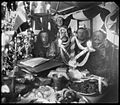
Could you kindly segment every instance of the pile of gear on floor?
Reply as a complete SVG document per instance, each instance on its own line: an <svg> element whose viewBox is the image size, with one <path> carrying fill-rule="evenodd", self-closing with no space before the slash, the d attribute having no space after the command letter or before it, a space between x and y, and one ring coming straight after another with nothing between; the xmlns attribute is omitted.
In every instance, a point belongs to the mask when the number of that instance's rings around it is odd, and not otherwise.
<svg viewBox="0 0 120 105"><path fill-rule="evenodd" d="M14 75L16 75L15 80L15 103L89 103L89 100L85 97L87 96L100 95L104 93L108 86L107 81L105 78L101 77L91 74L90 73L87 69L81 71L77 69L74 70L72 69L67 70L69 69L61 67L52 70L48 73L46 77L43 77L36 74L28 73L24 70L19 71ZM11 88L10 90L11 79L7 78L4 77L2 81L2 89L1 87L2 93L2 102L7 103L13 103L11 100Z"/></svg>

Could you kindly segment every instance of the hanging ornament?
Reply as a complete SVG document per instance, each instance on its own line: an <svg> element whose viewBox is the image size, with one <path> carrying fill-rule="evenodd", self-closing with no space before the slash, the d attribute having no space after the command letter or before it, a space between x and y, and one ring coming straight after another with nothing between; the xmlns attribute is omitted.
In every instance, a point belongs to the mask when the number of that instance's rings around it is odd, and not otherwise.
<svg viewBox="0 0 120 105"><path fill-rule="evenodd" d="M30 5L32 5L31 9L35 12L33 13L47 13L46 8L45 2L41 1L35 1Z"/></svg>
<svg viewBox="0 0 120 105"><path fill-rule="evenodd" d="M51 11L51 6L48 2L46 5L47 14L48 12L50 15Z"/></svg>
<svg viewBox="0 0 120 105"><path fill-rule="evenodd" d="M2 2L1 5L5 7L7 6L7 2Z"/></svg>

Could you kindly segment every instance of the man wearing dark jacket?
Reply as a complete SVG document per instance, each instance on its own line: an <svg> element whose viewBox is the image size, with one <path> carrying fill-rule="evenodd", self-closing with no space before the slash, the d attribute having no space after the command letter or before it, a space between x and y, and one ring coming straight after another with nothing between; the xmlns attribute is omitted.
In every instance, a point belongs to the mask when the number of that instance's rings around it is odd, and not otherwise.
<svg viewBox="0 0 120 105"><path fill-rule="evenodd" d="M108 79L108 81L112 83L113 81L114 83L117 82L118 72L118 51L117 46L116 46L112 43L106 39L106 34L105 34L101 31L97 31L95 32L94 33L92 38L93 46L94 47L96 51L92 53L91 54L87 64L87 68L91 71L91 73L101 76L102 76Z"/></svg>
<svg viewBox="0 0 120 105"><path fill-rule="evenodd" d="M34 46L33 53L33 57L42 57L47 58L51 56L50 54L51 42L49 39L49 34L48 36L49 32L47 31L41 31L37 37L37 39Z"/></svg>

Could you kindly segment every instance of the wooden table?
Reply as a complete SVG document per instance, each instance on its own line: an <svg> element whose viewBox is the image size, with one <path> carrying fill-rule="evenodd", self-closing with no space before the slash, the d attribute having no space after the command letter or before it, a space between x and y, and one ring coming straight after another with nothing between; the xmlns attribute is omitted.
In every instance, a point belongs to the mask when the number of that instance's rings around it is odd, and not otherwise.
<svg viewBox="0 0 120 105"><path fill-rule="evenodd" d="M54 59L50 60L42 64L40 64L34 67L31 67L24 65L20 63L21 61L18 61L17 65L20 69L26 69L28 71L32 73L39 73L43 71L45 71L59 66L61 66L65 64L62 62L54 60ZM22 60L22 61L25 61L26 59L25 60ZM28 60L28 59L27 59Z"/></svg>

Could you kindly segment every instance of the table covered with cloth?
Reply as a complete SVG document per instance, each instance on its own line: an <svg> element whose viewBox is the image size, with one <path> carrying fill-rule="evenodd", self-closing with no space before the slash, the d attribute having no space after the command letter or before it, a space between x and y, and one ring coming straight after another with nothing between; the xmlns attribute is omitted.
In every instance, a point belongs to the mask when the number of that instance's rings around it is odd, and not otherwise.
<svg viewBox="0 0 120 105"><path fill-rule="evenodd" d="M64 65L64 63L60 61L53 59L51 59L43 63L39 64L34 67L27 66L23 64L19 63L22 61L18 61L17 64L18 68L27 70L28 72L35 73L39 73L43 71L51 69L57 67ZM23 62L27 60L31 60L29 59L26 59L22 60Z"/></svg>

